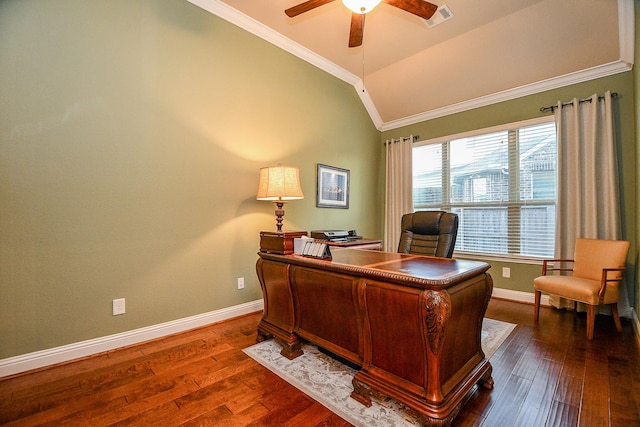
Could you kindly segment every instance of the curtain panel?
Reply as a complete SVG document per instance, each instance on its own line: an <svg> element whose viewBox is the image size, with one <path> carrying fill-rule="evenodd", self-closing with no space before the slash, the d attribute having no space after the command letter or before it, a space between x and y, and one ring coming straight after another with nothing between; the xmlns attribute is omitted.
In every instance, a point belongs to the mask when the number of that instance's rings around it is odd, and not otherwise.
<svg viewBox="0 0 640 427"><path fill-rule="evenodd" d="M608 90L602 98L595 94L590 98L585 100L574 99L569 103L558 102L554 112L557 130L558 152L558 201L557 208L555 254L557 258L573 259L576 237L621 240L621 221L617 158L611 93ZM620 286L620 300L618 304L620 316L628 317L632 314L624 281ZM561 299L552 296L551 303L558 307L564 307L568 304Z"/></svg>
<svg viewBox="0 0 640 427"><path fill-rule="evenodd" d="M385 211L384 231L383 250L390 252L397 252L400 235L401 218L404 214L413 212L412 187L412 148L413 136L390 140L385 142L386 160Z"/></svg>

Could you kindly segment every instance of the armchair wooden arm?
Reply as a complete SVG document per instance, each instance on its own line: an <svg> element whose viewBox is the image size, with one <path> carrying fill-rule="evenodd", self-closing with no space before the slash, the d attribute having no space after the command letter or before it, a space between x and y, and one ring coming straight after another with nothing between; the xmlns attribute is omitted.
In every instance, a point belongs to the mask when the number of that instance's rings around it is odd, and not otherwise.
<svg viewBox="0 0 640 427"><path fill-rule="evenodd" d="M609 272L617 272L622 273L627 269L624 267L619 268L602 268L602 274L601 287L598 293L599 299L599 304L604 304L604 298L606 290L607 284L611 282L616 283L620 283L623 279L622 274L619 274L618 277L608 278Z"/></svg>
<svg viewBox="0 0 640 427"><path fill-rule="evenodd" d="M574 259L547 259L549 260L543 260L542 275L547 275L547 272L557 271L564 272L570 272L574 269L565 266L561 266L557 267L556 268L555 263L560 263L565 264L570 263L574 263ZM548 266L551 265L551 267Z"/></svg>

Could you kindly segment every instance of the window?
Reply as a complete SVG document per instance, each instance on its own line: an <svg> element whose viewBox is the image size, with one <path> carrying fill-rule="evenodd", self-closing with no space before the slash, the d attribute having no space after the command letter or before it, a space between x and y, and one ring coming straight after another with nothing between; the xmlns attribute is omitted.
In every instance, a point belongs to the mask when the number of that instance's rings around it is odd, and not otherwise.
<svg viewBox="0 0 640 427"><path fill-rule="evenodd" d="M413 198L414 210L446 210L459 214L458 236L455 250L460 252L495 255L509 257L538 257L551 258L554 253L557 182L557 149L555 123L545 117L544 122L522 123L498 129L487 130L465 135L418 143L413 149Z"/></svg>

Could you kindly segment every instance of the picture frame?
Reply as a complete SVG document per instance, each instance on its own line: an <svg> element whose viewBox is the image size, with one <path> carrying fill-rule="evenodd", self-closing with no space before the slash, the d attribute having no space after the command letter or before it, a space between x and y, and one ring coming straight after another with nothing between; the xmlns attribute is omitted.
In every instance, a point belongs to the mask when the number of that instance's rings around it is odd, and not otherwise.
<svg viewBox="0 0 640 427"><path fill-rule="evenodd" d="M349 209L350 170L331 166L323 164L317 164L317 181L316 206L323 208L336 208Z"/></svg>

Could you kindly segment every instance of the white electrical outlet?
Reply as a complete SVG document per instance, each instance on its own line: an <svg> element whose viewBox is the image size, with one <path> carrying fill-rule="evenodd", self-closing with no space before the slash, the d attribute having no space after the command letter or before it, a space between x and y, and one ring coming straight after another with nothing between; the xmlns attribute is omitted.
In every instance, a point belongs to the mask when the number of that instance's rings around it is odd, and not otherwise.
<svg viewBox="0 0 640 427"><path fill-rule="evenodd" d="M126 310L125 309L125 301L124 297L119 299L114 299L112 302L112 313L114 316L117 315L125 314Z"/></svg>
<svg viewBox="0 0 640 427"><path fill-rule="evenodd" d="M508 267L503 267L502 270L502 276L505 278L510 278L510 268Z"/></svg>
<svg viewBox="0 0 640 427"><path fill-rule="evenodd" d="M244 289L244 277L241 277L237 279L237 289Z"/></svg>

